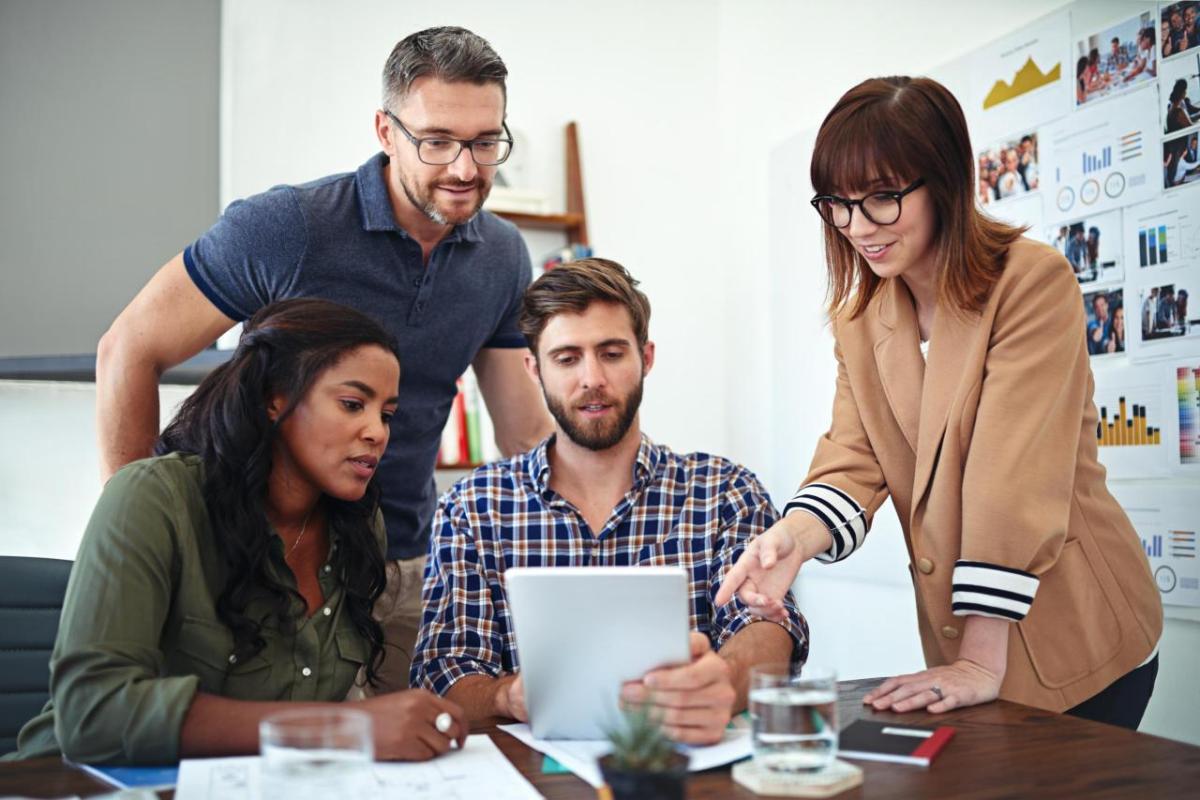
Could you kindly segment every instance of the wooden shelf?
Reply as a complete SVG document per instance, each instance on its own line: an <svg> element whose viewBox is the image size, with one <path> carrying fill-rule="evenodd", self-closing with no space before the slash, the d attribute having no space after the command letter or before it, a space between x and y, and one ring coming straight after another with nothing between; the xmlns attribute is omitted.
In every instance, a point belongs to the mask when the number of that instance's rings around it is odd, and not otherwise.
<svg viewBox="0 0 1200 800"><path fill-rule="evenodd" d="M506 219L519 226L534 228L554 230L562 230L581 225L585 220L584 214L575 213L551 214L535 214L495 210L491 212L499 217Z"/></svg>
<svg viewBox="0 0 1200 800"><path fill-rule="evenodd" d="M508 220L519 226L544 230L556 230L565 232L569 244L589 244L582 180L582 172L579 152L577 122L569 122L565 128L565 158L566 212L558 214L534 214L495 210L491 210L495 215Z"/></svg>

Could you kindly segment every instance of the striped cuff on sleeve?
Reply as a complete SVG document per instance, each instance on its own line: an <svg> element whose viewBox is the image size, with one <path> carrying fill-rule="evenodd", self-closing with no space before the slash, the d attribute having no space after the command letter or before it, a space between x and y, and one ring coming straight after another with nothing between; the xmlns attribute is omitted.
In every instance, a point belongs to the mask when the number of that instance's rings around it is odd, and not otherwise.
<svg viewBox="0 0 1200 800"><path fill-rule="evenodd" d="M815 516L824 523L832 535L833 543L829 550L816 556L817 560L827 563L835 562L845 558L862 545L867 531L865 511L854 499L840 489L827 484L813 483L802 487L784 509L784 515L800 510Z"/></svg>
<svg viewBox="0 0 1200 800"><path fill-rule="evenodd" d="M1023 619L1029 611L1039 584L1039 578L1029 573L1016 569L982 562L959 560L955 566L952 578L952 611L956 616L978 615L1017 621Z"/></svg>

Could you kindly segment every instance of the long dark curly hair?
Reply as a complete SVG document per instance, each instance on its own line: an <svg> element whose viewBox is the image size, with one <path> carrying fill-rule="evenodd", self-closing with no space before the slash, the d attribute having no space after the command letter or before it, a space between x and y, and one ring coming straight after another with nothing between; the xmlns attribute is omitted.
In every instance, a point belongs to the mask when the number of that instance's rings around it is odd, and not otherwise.
<svg viewBox="0 0 1200 800"><path fill-rule="evenodd" d="M265 306L247 322L234 355L204 379L162 433L154 451L159 455L182 451L199 455L204 465L204 498L218 550L227 571L225 585L217 601L218 616L233 632L235 653L240 661L253 656L264 648L263 628L273 623L284 631L294 630L293 602L300 594L272 578L267 563L272 540L266 509L274 443L280 427L320 375L350 351L365 345L379 346L399 357L397 341L375 321L352 309L324 300L294 298ZM373 477L362 499L351 503L326 495L321 500L329 526L337 531L342 544L331 552L332 564L345 589L349 614L356 629L370 644L365 679L374 685L383 655L383 633L371 614L374 603L385 587L385 563L371 524L378 507L379 487ZM274 422L268 417L267 402L273 395L287 398L287 406ZM269 612L258 619L246 614L251 600L264 598Z"/></svg>

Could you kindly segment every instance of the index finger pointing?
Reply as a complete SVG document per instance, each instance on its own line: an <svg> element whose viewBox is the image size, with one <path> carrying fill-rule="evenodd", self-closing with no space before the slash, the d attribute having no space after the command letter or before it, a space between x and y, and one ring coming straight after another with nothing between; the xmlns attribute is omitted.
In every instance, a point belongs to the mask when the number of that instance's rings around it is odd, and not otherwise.
<svg viewBox="0 0 1200 800"><path fill-rule="evenodd" d="M748 548L725 575L714 601L717 606L725 605L732 600L735 593L742 585L748 577L752 555Z"/></svg>

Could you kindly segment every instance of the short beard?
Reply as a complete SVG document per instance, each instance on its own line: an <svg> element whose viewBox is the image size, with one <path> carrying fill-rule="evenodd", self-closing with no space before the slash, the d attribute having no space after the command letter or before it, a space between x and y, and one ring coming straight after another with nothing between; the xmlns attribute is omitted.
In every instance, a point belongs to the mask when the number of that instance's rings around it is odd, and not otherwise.
<svg viewBox="0 0 1200 800"><path fill-rule="evenodd" d="M440 225L461 224L467 224L478 215L483 203L490 191L490 186L483 184L477 180L475 184L480 196L479 203L469 216L459 222L451 222L438 209L432 197L421 198L413 190L405 176L401 172L399 176L401 186L410 203L428 217L433 222Z"/></svg>
<svg viewBox="0 0 1200 800"><path fill-rule="evenodd" d="M638 383L634 390L625 398L623 413L611 426L598 428L575 423L566 407L558 399L553 397L543 387L543 395L550 413L564 433L573 443L593 451L607 450L620 442L629 431L638 412L643 393L644 377Z"/></svg>

